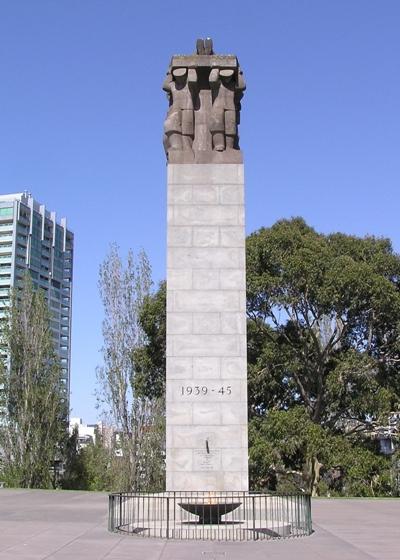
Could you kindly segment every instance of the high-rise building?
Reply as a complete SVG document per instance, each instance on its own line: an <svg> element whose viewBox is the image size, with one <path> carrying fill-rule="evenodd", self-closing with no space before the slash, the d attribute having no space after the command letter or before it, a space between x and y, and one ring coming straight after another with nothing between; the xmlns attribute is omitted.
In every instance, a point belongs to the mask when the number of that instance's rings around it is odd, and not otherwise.
<svg viewBox="0 0 400 560"><path fill-rule="evenodd" d="M73 260L73 233L67 229L65 217L57 222L55 212L49 212L44 205L36 201L29 192L0 195L0 319L5 317L10 303L10 288L17 286L28 268L34 286L43 290L48 303L51 317L51 328L56 351L60 359L62 382L65 387L66 398L69 406L70 380L71 330Z"/></svg>

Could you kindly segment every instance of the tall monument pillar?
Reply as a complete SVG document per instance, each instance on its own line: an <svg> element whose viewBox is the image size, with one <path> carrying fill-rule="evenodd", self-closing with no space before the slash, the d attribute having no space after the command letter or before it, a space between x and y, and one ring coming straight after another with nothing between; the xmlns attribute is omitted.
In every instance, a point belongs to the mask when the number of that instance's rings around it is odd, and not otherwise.
<svg viewBox="0 0 400 560"><path fill-rule="evenodd" d="M248 491L246 326L244 190L243 160L238 141L240 101L246 86L236 56L213 54L211 40L198 40L196 54L185 56L173 56L163 86L169 100L169 109L164 125L164 142L168 163L167 339L166 446L167 491Z"/></svg>

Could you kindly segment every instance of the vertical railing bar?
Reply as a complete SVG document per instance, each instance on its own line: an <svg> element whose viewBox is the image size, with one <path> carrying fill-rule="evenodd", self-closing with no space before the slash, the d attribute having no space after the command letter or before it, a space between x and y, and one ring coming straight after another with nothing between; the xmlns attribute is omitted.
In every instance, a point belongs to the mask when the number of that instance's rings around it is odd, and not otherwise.
<svg viewBox="0 0 400 560"><path fill-rule="evenodd" d="M134 529L134 516L133 501L133 497L134 496L130 495L129 500L129 515L130 529L130 533L132 533L133 535Z"/></svg>
<svg viewBox="0 0 400 560"><path fill-rule="evenodd" d="M165 499L163 498L162 497L160 501L161 513L160 517L161 519L161 527L160 529L162 537L164 536L163 531L164 531L163 526L164 528L164 517Z"/></svg>
<svg viewBox="0 0 400 560"><path fill-rule="evenodd" d="M121 528L122 520L122 495L120 492L119 497L119 520L118 527Z"/></svg>
<svg viewBox="0 0 400 560"><path fill-rule="evenodd" d="M254 540L258 540L256 538L256 523L255 519L256 513L254 507L254 496L252 496L252 500L253 518L253 536Z"/></svg>
<svg viewBox="0 0 400 560"><path fill-rule="evenodd" d="M262 518L262 523L264 524L265 522L265 529L268 529L268 525L269 521L268 520L269 518L268 513L268 509L269 503L267 495L264 495L264 510ZM265 531L265 536L267 536L267 531ZM260 517L260 525L261 523L261 515Z"/></svg>
<svg viewBox="0 0 400 560"><path fill-rule="evenodd" d="M129 514L128 516L129 510L128 495L129 494L125 493L123 499L123 517L122 524L124 532L128 532L129 534Z"/></svg>
<svg viewBox="0 0 400 560"><path fill-rule="evenodd" d="M125 528L129 534L130 533L134 530L131 524L132 510L132 498L130 495L126 494L124 501L124 520Z"/></svg>
<svg viewBox="0 0 400 560"><path fill-rule="evenodd" d="M300 508L299 510L300 502L300 498L297 494L295 497L295 521L296 533L296 537L300 536L299 535L300 527Z"/></svg>
<svg viewBox="0 0 400 560"><path fill-rule="evenodd" d="M142 512L141 527L145 528L144 518L145 498L144 496L140 496L139 498L141 506ZM140 534L142 534L141 532Z"/></svg>
<svg viewBox="0 0 400 560"><path fill-rule="evenodd" d="M124 504L124 530L130 533L131 531L130 522L129 524L130 518L130 504L131 500L128 495L128 494L125 495Z"/></svg>
<svg viewBox="0 0 400 560"><path fill-rule="evenodd" d="M149 520L151 536L155 534L155 525L154 508L154 504L157 503L158 497L159 496L155 496L151 503L151 511L150 508L150 499L149 502L149 511L151 512L149 515Z"/></svg>
<svg viewBox="0 0 400 560"><path fill-rule="evenodd" d="M169 538L169 502L170 498L168 497L166 498L167 510L167 517L166 521L167 525L166 530L166 536L168 540Z"/></svg>
<svg viewBox="0 0 400 560"><path fill-rule="evenodd" d="M150 493L149 493L145 495L145 499L146 519L147 537L148 539L151 535L152 528L151 525L150 502L154 494Z"/></svg>
<svg viewBox="0 0 400 560"><path fill-rule="evenodd" d="M175 535L176 523L176 493L174 490L173 494L174 512L173 511L174 519L174 533Z"/></svg>
<svg viewBox="0 0 400 560"><path fill-rule="evenodd" d="M249 530L250 512L250 508L249 504L250 496L247 496L245 499L245 504L246 502L245 509L245 517L246 525L245 529L246 529L244 537L245 537L245 541L249 539Z"/></svg>
<svg viewBox="0 0 400 560"><path fill-rule="evenodd" d="M303 535L305 534L307 522L305 517L304 516L305 511L304 508L304 496L300 496L300 506L301 526L301 535Z"/></svg>
<svg viewBox="0 0 400 560"><path fill-rule="evenodd" d="M130 493L130 500L129 498L131 516L132 528L131 530L132 534L136 534L141 536L141 534L138 530L140 527L140 513L137 511L136 504L139 503L140 498L134 493ZM126 495L127 497L126 501L128 504L128 494Z"/></svg>
<svg viewBox="0 0 400 560"><path fill-rule="evenodd" d="M162 524L161 515L161 507L160 505L162 500L162 496L158 496L157 499L156 505L155 520L156 529L155 533L157 533L160 537L161 535L161 522Z"/></svg>
<svg viewBox="0 0 400 560"><path fill-rule="evenodd" d="M301 497L299 494L296 498L296 520L297 536L300 536L301 534Z"/></svg>
<svg viewBox="0 0 400 560"><path fill-rule="evenodd" d="M294 512L294 495L291 495L290 500L291 509L290 514L290 524L291 536L293 536L293 527L295 515Z"/></svg>

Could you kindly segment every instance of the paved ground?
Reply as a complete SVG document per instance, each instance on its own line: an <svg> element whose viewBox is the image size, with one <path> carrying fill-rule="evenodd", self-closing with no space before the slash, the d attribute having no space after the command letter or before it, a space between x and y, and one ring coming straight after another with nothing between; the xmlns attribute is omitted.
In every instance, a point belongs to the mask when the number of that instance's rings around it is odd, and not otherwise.
<svg viewBox="0 0 400 560"><path fill-rule="evenodd" d="M111 534L106 531L107 505L107 495L99 493L15 490L0 489L0 560L93 560L253 560L268 559L291 560L400 560L400 500L314 500L313 505L313 517L315 533L310 537L280 541L266 541L258 543L224 543L163 541Z"/></svg>

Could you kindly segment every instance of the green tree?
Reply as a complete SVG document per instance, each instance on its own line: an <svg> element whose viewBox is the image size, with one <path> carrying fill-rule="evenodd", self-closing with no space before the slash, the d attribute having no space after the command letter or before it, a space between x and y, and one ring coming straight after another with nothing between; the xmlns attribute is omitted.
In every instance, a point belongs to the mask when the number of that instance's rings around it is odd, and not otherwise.
<svg viewBox="0 0 400 560"><path fill-rule="evenodd" d="M88 490L88 484L86 468L82 455L78 446L78 436L79 434L77 425L75 426L65 445L64 460L64 475L60 485L65 489Z"/></svg>
<svg viewBox="0 0 400 560"><path fill-rule="evenodd" d="M257 416L252 418L249 425L249 438L250 450L249 465L252 488L260 490L270 489L285 492L302 490L314 494L372 496L389 494L391 490L391 463L389 459L376 453L374 443L368 440L355 440L331 431L312 421L304 406L295 406L287 410L272 410L264 417ZM320 478L321 471L325 475Z"/></svg>
<svg viewBox="0 0 400 560"><path fill-rule="evenodd" d="M47 304L42 290L34 290L28 273L24 279L21 287L13 292L8 320L2 326L2 351L7 357L1 365L0 374L0 448L3 452L2 477L11 486L18 486L32 488L49 488L55 483L54 469L56 460L61 460L66 436L66 420L67 414L64 388L60 382L61 372L59 361L55 353L50 326L50 318Z"/></svg>
<svg viewBox="0 0 400 560"><path fill-rule="evenodd" d="M96 435L95 441L86 446L80 450L80 456L84 468L86 483L86 489L94 491L116 491L121 490L113 484L114 479L113 458L116 467L118 463L113 456L113 449L105 447L100 435Z"/></svg>
<svg viewBox="0 0 400 560"><path fill-rule="evenodd" d="M134 358L136 370L135 385L136 393L151 399L158 398L164 398L165 392L166 360L166 283L164 280L159 286L156 292L145 297L139 313L139 321L145 335L145 339L143 345L137 348L134 353Z"/></svg>
<svg viewBox="0 0 400 560"><path fill-rule="evenodd" d="M247 297L249 348L249 399L251 416L266 418L273 411L286 411L300 405L307 414L310 421L333 434L342 434L356 442L356 436L370 431L378 424L386 421L388 412L398 406L400 381L399 369L400 357L400 257L393 252L390 240L371 237L359 238L342 234L323 235L316 232L301 219L281 220L270 228L262 228L247 239ZM310 461L316 465L320 460L319 444L309 450L309 457L302 453L303 466ZM313 468L314 476L308 487L315 489L319 478L319 469Z"/></svg>

